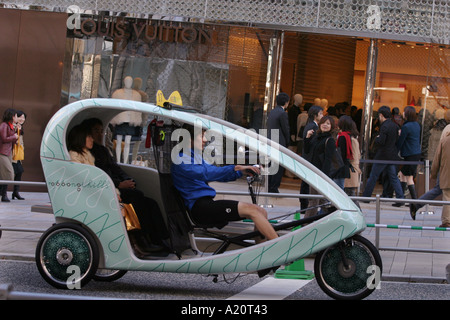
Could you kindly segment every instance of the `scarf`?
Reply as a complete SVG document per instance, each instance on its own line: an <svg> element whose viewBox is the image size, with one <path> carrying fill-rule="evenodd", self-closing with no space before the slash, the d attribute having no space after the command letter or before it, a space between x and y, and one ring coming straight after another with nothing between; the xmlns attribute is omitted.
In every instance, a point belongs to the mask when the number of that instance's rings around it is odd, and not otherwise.
<svg viewBox="0 0 450 320"><path fill-rule="evenodd" d="M349 160L353 160L353 156L352 147L351 141L350 132L342 132L338 133L338 139L336 140L336 144L337 148L338 146L339 137L343 136L345 138L346 142L346 158Z"/></svg>

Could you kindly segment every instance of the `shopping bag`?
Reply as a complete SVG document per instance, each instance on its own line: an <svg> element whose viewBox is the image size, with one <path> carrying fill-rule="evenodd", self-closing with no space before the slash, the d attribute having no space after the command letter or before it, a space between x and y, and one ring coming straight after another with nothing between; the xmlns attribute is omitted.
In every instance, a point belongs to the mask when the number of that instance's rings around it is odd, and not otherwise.
<svg viewBox="0 0 450 320"><path fill-rule="evenodd" d="M22 144L20 144L19 139L18 139L16 143L13 146L13 151L12 160L17 161L24 160L24 148Z"/></svg>
<svg viewBox="0 0 450 320"><path fill-rule="evenodd" d="M149 167L148 166L148 162L146 159L145 162L142 158L142 156L138 155L135 160L132 161L131 164L137 166Z"/></svg>
<svg viewBox="0 0 450 320"><path fill-rule="evenodd" d="M128 231L136 229L141 229L140 223L133 206L132 204L120 203L122 214L124 217L126 222L126 226Z"/></svg>

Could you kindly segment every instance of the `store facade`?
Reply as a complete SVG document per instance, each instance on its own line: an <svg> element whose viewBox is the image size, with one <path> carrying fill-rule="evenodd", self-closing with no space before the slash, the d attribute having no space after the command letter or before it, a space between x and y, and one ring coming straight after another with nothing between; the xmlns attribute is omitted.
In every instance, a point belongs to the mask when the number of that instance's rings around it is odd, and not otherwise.
<svg viewBox="0 0 450 320"><path fill-rule="evenodd" d="M89 3L80 2L67 13L67 4L35 1L33 8L28 1L15 9L5 1L0 13L9 17L11 12L38 17L42 15L57 17L55 24L34 35L39 43L51 31L58 31L57 40L46 46L58 53L54 58L46 55L46 59L59 67L59 76L44 81L60 87L58 94L52 93L51 103L41 105L42 97L33 96L20 100L14 95L4 101L2 107L24 108L30 113L29 124L37 132L45 127L46 121L39 110L46 109L52 114L58 108L74 100L96 97L110 97L115 90L122 87L124 77L141 78L141 89L147 94L149 103L154 103L159 89L167 99L173 91L179 91L184 105L199 108L205 113L257 130L264 127L267 114L274 105L274 98L281 90L292 96L301 92L305 103L312 102L316 97L328 99L328 107L344 101L361 110L361 134L364 157L368 157L367 150L372 130L372 114L381 104L402 109L407 105L415 105L417 110L426 116L421 118L423 125L430 126L438 116L435 111L449 107L448 81L450 60L447 3L432 1L262 1L220 1L213 4L206 1L153 1L143 4L137 1L123 5L115 1L105 4L99 0L95 8ZM29 173L27 180L41 181L38 172L26 167ZM23 76L15 75L13 88L15 93ZM426 151L428 129L423 131L422 144ZM33 141L28 148L32 158L37 147ZM11 44L11 38L2 38L1 44ZM36 74L44 74L43 70L36 70ZM23 33L17 33L17 38L23 37Z"/></svg>

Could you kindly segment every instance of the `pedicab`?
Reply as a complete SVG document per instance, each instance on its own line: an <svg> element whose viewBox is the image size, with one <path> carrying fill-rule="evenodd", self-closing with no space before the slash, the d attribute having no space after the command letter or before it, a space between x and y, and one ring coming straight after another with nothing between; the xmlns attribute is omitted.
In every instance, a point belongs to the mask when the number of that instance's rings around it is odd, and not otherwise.
<svg viewBox="0 0 450 320"><path fill-rule="evenodd" d="M295 153L262 135L220 119L182 108L161 107L156 105L134 101L111 99L89 99L75 102L60 109L50 120L45 130L41 144L40 155L55 222L41 237L36 248L36 263L41 276L52 286L65 289L85 286L90 280L109 281L116 280L130 270L154 272L216 275L254 272L288 265L307 256L315 254L314 271L316 279L323 292L336 299L362 299L375 290L381 275L382 265L380 255L371 242L359 234L366 228L365 220L358 206L326 175ZM233 141L273 163L278 163L320 192L330 202L332 209L313 217L274 223L274 228L280 235L277 239L257 243L248 240L260 235L256 230L237 235L229 235L215 232L213 226L198 225L191 219L172 183L170 173L171 153L177 145L177 140L171 138L182 123L200 126ZM165 123L158 127L152 126L152 151L155 157L155 167L120 164L127 173L134 178L145 195L157 201L164 216L165 227L170 231L170 250L169 254L143 258L134 253L113 181L104 171L94 166L71 162L67 148L66 137L71 128L88 118L95 117L103 120L105 131L112 118L123 111L136 111L147 115L152 122ZM201 230L222 243L213 253L199 250L194 232ZM250 194L256 177L252 177L248 179Z"/></svg>

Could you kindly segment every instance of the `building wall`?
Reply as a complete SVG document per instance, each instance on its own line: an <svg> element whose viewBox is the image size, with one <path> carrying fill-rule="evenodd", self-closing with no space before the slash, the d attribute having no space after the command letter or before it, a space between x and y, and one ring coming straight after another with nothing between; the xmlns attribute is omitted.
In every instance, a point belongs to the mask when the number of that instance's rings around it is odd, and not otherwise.
<svg viewBox="0 0 450 320"><path fill-rule="evenodd" d="M25 159L23 163L25 171L22 180L33 181L44 181L39 155L39 151L42 135L49 119L60 107L62 72L66 32L66 23L67 15L63 13L44 12L0 9L0 61L2 61L2 70L0 74L0 105L2 114L6 108L13 108L23 110L27 115L27 120L24 126Z"/></svg>

